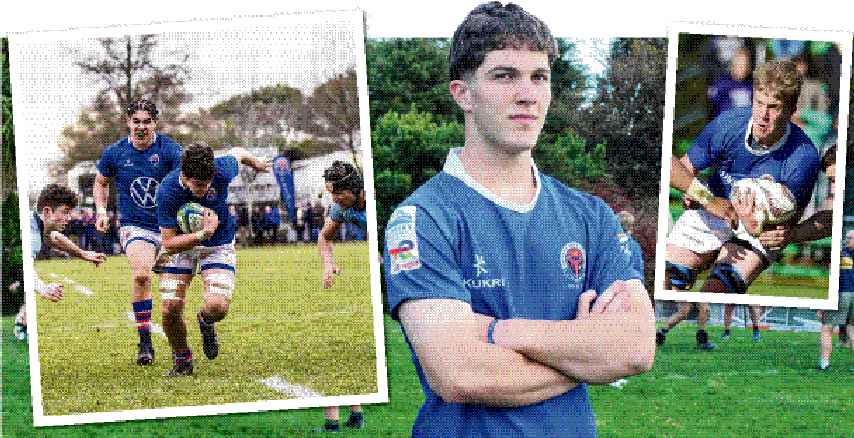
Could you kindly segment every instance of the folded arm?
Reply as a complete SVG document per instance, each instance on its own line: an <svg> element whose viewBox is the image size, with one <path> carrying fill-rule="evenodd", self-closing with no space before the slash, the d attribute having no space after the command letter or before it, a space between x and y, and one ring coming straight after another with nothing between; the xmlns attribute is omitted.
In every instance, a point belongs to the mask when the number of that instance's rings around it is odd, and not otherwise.
<svg viewBox="0 0 854 438"><path fill-rule="evenodd" d="M490 406L508 407L523 406L544 401L564 393L573 388L577 383L555 369L534 361L510 349L487 342L486 331L493 318L473 312L469 303L452 299L420 299L407 301L400 305L399 312L400 320L431 388L446 402L482 404Z"/></svg>
<svg viewBox="0 0 854 438"><path fill-rule="evenodd" d="M623 377L642 373L650 369L654 360L655 348L654 341L655 321L650 300L640 280L616 281L598 300L591 311L587 309L589 301L580 300L577 318L573 320L555 321L516 319L502 320L495 328L494 337L496 344L518 352L533 360L553 368L579 381L591 383L608 383Z"/></svg>

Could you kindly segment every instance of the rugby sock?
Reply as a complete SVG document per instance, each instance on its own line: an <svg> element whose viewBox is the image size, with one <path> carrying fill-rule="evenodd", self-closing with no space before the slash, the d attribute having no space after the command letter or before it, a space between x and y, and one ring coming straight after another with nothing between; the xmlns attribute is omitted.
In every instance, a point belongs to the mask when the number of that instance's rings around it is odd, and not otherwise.
<svg viewBox="0 0 854 438"><path fill-rule="evenodd" d="M325 421L324 430L327 431L331 431L336 432L340 431L339 421L337 420L332 420L328 419Z"/></svg>
<svg viewBox="0 0 854 438"><path fill-rule="evenodd" d="M141 339L150 339L150 324L152 308L152 299L147 299L133 302L132 305L137 325L137 329Z"/></svg>
<svg viewBox="0 0 854 438"><path fill-rule="evenodd" d="M701 345L704 344L708 342L708 336L705 330L703 329L698 329L696 333L696 339L697 343Z"/></svg>
<svg viewBox="0 0 854 438"><path fill-rule="evenodd" d="M183 363L192 362L192 351L188 348L180 350L173 352L173 359L174 363L178 364Z"/></svg>
<svg viewBox="0 0 854 438"><path fill-rule="evenodd" d="M210 317L206 316L204 311L203 310L198 312L197 316L201 323L202 322L205 326L209 326L214 324L215 322L210 321Z"/></svg>
<svg viewBox="0 0 854 438"><path fill-rule="evenodd" d="M824 370L828 368L829 366L829 359L821 358L819 362L819 368L820 370Z"/></svg>
<svg viewBox="0 0 854 438"><path fill-rule="evenodd" d="M344 424L348 427L353 428L362 428L364 420L363 421L363 416L362 412L351 412L347 422Z"/></svg>

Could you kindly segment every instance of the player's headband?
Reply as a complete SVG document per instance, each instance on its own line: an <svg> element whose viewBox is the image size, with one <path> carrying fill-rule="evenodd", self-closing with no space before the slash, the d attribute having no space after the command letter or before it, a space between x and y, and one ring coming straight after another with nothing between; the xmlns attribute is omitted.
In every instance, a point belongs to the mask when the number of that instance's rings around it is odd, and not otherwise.
<svg viewBox="0 0 854 438"><path fill-rule="evenodd" d="M360 174L353 165L342 161L335 161L330 168L326 169L324 177L327 182L332 184L333 191L348 190L355 192L361 191L363 187L363 181Z"/></svg>

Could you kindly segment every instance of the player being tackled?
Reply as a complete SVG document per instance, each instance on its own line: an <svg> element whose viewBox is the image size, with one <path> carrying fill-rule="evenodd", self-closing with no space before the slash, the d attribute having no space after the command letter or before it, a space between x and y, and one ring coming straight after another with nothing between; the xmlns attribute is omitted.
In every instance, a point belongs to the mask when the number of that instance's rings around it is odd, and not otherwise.
<svg viewBox="0 0 854 438"><path fill-rule="evenodd" d="M724 112L706 126L683 157L671 160L671 186L680 190L701 209L687 209L678 219L667 237L665 281L665 289L690 291L699 272L710 266L710 271L701 292L744 294L758 275L780 257L780 248L765 247L758 236L766 225L786 224L799 216L810 200L820 167L819 152L805 133L790 121L795 112L802 81L791 61L771 61L759 66L754 73L752 107ZM707 336L704 329L705 318L698 318L698 347L708 350ZM687 315L687 311L681 311L667 322L670 329ZM707 184L700 181L697 175L706 168L712 171ZM659 344L664 342L665 328L657 337Z"/></svg>
<svg viewBox="0 0 854 438"><path fill-rule="evenodd" d="M257 159L242 148L234 148L225 155L215 158L212 150L209 146L195 144L185 149L180 169L172 172L164 179L157 193L157 217L164 246L156 262L156 272L160 273L161 304L164 329L173 351L173 367L165 376L191 375L193 371L192 353L187 343L186 325L183 318L184 298L192 280L197 272L203 281L203 307L196 315L201 334L205 357L215 359L219 353L219 344L214 324L226 317L234 289L236 258L234 243L236 224L228 212L228 186L238 173L238 163L246 164L258 171L269 171L270 163Z"/></svg>

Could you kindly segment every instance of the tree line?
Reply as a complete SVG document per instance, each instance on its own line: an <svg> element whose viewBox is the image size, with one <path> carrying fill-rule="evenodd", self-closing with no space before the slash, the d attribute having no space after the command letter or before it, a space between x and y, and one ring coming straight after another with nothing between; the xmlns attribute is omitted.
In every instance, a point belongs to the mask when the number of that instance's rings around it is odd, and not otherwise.
<svg viewBox="0 0 854 438"><path fill-rule="evenodd" d="M315 87L309 95L284 83L276 84L233 95L207 108L185 111L194 98L185 88L193 73L188 66L189 53L174 51L167 56L155 59L154 52L159 43L156 34L97 39L99 49L84 56L74 64L85 74L96 80L100 87L91 104L82 108L76 122L63 128L59 146L65 157L59 168L65 171L80 162L97 160L105 147L128 133L122 114L129 101L144 97L155 102L160 112L158 129L182 144L203 142L217 148L229 145L248 147L274 146L281 152L288 150L300 157L317 155L343 149L354 152L359 128L359 118L355 68L350 69ZM307 134L298 139L295 133Z"/></svg>
<svg viewBox="0 0 854 438"><path fill-rule="evenodd" d="M561 56L552 67L552 104L533 156L540 169L569 185L599 195L616 211L625 209L634 213L638 219L635 233L645 252L648 272L652 272L655 246L665 84L666 39L617 39L612 42L607 53L600 54L607 64L602 76L592 77L578 60L578 54L573 41L558 39ZM381 39L367 41L367 57L371 123L371 139L375 176L380 244L384 227L393 209L418 187L440 170L449 149L463 145L463 116L448 92L448 59L449 41L445 39Z"/></svg>

